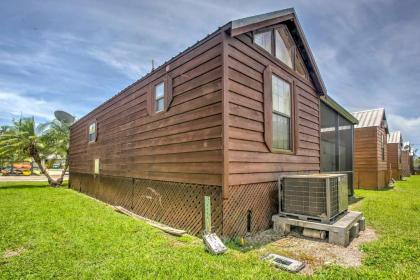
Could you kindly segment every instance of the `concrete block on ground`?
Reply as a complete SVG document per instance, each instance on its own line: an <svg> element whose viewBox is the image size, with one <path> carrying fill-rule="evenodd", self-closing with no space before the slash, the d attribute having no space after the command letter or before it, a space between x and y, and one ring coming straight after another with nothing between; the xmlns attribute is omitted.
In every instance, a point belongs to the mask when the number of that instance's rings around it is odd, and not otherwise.
<svg viewBox="0 0 420 280"><path fill-rule="evenodd" d="M335 222L331 224L327 224L319 222L307 221L289 217L285 217L281 215L274 215L272 218L274 231L284 234L288 234L292 226L300 227L304 229L313 229L328 232L328 239L330 243L346 247L350 241L353 237L357 237L359 232L364 226L364 219L362 213L354 211L350 211L341 218Z"/></svg>
<svg viewBox="0 0 420 280"><path fill-rule="evenodd" d="M366 227L365 224L365 218L363 217L358 221L359 225L359 231L364 231Z"/></svg>
<svg viewBox="0 0 420 280"><path fill-rule="evenodd" d="M287 235L289 232L290 234L291 226L292 225L288 224L279 222L275 222L273 225L273 229L274 231L279 233L283 235Z"/></svg>
<svg viewBox="0 0 420 280"><path fill-rule="evenodd" d="M329 243L334 244L345 247L347 247L350 241L350 235L349 231L342 231L336 232L330 231L329 234Z"/></svg>
<svg viewBox="0 0 420 280"><path fill-rule="evenodd" d="M350 229L350 236L351 240L353 238L355 238L359 236L359 223L355 223Z"/></svg>

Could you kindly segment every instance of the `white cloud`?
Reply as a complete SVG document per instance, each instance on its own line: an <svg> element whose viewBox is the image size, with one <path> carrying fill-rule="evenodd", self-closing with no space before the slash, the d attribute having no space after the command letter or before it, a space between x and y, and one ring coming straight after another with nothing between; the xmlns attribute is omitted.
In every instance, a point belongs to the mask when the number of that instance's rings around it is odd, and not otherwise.
<svg viewBox="0 0 420 280"><path fill-rule="evenodd" d="M57 103L44 100L46 99L32 97L23 95L19 93L13 92L6 92L0 90L0 119L11 120L11 118L21 116L19 115L28 116L33 116L37 118L46 119L51 119L54 117L53 112L61 107Z"/></svg>
<svg viewBox="0 0 420 280"><path fill-rule="evenodd" d="M420 148L420 142L412 142L414 141L418 141L420 138L420 115L419 117L409 118L396 114L388 114L387 117L391 130L400 130L402 134L404 141L409 141L413 144L416 144L416 148Z"/></svg>

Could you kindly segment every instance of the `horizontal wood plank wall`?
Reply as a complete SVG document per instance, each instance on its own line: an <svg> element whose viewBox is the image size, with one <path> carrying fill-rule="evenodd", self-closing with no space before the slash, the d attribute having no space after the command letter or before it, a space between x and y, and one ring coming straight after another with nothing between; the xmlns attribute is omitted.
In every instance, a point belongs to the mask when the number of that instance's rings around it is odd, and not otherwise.
<svg viewBox="0 0 420 280"><path fill-rule="evenodd" d="M251 184L277 181L280 175L300 172L311 173L320 171L320 154L319 97L315 92L313 84L282 68L280 62L276 62L267 54L253 45L249 35L240 35L240 36L228 39L228 74L229 114L229 170L229 185ZM294 81L294 87L296 116L295 129L295 154L289 154L271 153L264 141L264 90L263 73L265 68L270 65Z"/></svg>
<svg viewBox="0 0 420 280"><path fill-rule="evenodd" d="M165 67L157 69L154 73L135 83L97 108L79 121L71 129L70 166L72 172L93 174L94 169L94 158L100 158L100 174L108 176L116 176L212 185L221 185L223 172L222 133L222 78L221 36L219 32L196 47L186 52ZM154 84L169 78L172 82L172 97L168 110L162 113L150 114L151 92ZM88 125L95 121L97 122L97 142L88 144Z"/></svg>
<svg viewBox="0 0 420 280"><path fill-rule="evenodd" d="M399 154L398 150L400 149L400 144L398 143L388 143L387 145L388 161L389 175L395 180L400 180L401 170L401 166Z"/></svg>
<svg viewBox="0 0 420 280"><path fill-rule="evenodd" d="M402 176L405 177L409 177L411 175L410 170L410 160L409 151L402 151L402 163L401 168Z"/></svg>
<svg viewBox="0 0 420 280"><path fill-rule="evenodd" d="M381 171L387 171L388 169L388 165L387 146L387 136L385 128L379 127L377 129L377 152L378 166L378 170ZM381 145L381 141L382 137L385 139L384 142L384 159L382 159Z"/></svg>
<svg viewBox="0 0 420 280"><path fill-rule="evenodd" d="M380 127L367 127L363 128L356 128L354 140L355 144L354 149L354 170L355 186L356 188L377 189L383 188L387 185L388 179L387 145L385 140L384 146L385 148L385 155L384 160L382 160L381 145L381 138L385 133L385 129Z"/></svg>
<svg viewBox="0 0 420 280"><path fill-rule="evenodd" d="M369 127L365 128L356 128L354 135L354 172L365 171L374 171L378 170L378 159L377 148L378 142L377 135L377 131L376 127Z"/></svg>

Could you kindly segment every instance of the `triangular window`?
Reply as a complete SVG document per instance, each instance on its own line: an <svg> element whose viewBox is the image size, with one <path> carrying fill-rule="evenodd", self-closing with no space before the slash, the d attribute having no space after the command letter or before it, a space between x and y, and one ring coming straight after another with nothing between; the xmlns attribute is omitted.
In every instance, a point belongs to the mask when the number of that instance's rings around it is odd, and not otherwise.
<svg viewBox="0 0 420 280"><path fill-rule="evenodd" d="M302 78L308 79L309 77L305 64L299 51L296 46L288 29L285 25L280 25L273 28L263 30L254 32L253 36L253 40L255 44L262 48L269 53L274 56L286 65L297 72Z"/></svg>
<svg viewBox="0 0 420 280"><path fill-rule="evenodd" d="M275 56L291 68L293 68L292 59L292 49L294 45L286 30L282 26L281 28L275 29L274 34L275 32Z"/></svg>

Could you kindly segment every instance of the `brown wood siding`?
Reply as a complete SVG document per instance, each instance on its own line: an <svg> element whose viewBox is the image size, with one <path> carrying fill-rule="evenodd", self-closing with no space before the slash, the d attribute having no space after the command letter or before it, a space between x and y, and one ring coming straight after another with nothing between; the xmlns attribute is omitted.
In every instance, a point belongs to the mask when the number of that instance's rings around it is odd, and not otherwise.
<svg viewBox="0 0 420 280"><path fill-rule="evenodd" d="M228 116L229 132L228 136L229 152L229 185L238 185L277 181L279 176L283 174L302 172L308 173L319 172L320 168L320 152L319 99L311 82L303 79L278 61L251 43L250 36L242 35L237 37L228 39L228 54L226 59L228 80L225 94L229 94L228 103ZM270 152L264 138L264 114L265 110L264 101L264 70L269 66L291 80L293 85L295 114L294 131L294 154Z"/></svg>
<svg viewBox="0 0 420 280"><path fill-rule="evenodd" d="M397 152L401 149L399 143L388 143L387 145L388 159L388 167L389 173L392 179L399 180L401 175L401 166L399 152Z"/></svg>
<svg viewBox="0 0 420 280"><path fill-rule="evenodd" d="M166 67L160 68L150 75L132 85L94 110L71 127L70 163L71 171L79 173L93 173L95 157L100 159L100 174L107 176L117 176L211 185L222 185L223 163L222 136L222 42L220 33L213 36L169 63ZM154 114L150 112L154 105L152 95L153 85L165 79L171 88L167 90L170 94L165 102L170 105L165 112ZM88 126L93 121L97 121L97 142L88 144Z"/></svg>
<svg viewBox="0 0 420 280"><path fill-rule="evenodd" d="M409 177L411 175L410 168L410 160L409 151L402 151L402 163L401 167L402 176L405 177Z"/></svg>
<svg viewBox="0 0 420 280"><path fill-rule="evenodd" d="M354 167L355 187L359 188L376 189L385 187L388 181L387 148L385 129L381 127L367 127L363 128L355 128L354 147ZM382 160L381 145L381 139L382 135L385 135L384 150L384 160Z"/></svg>

